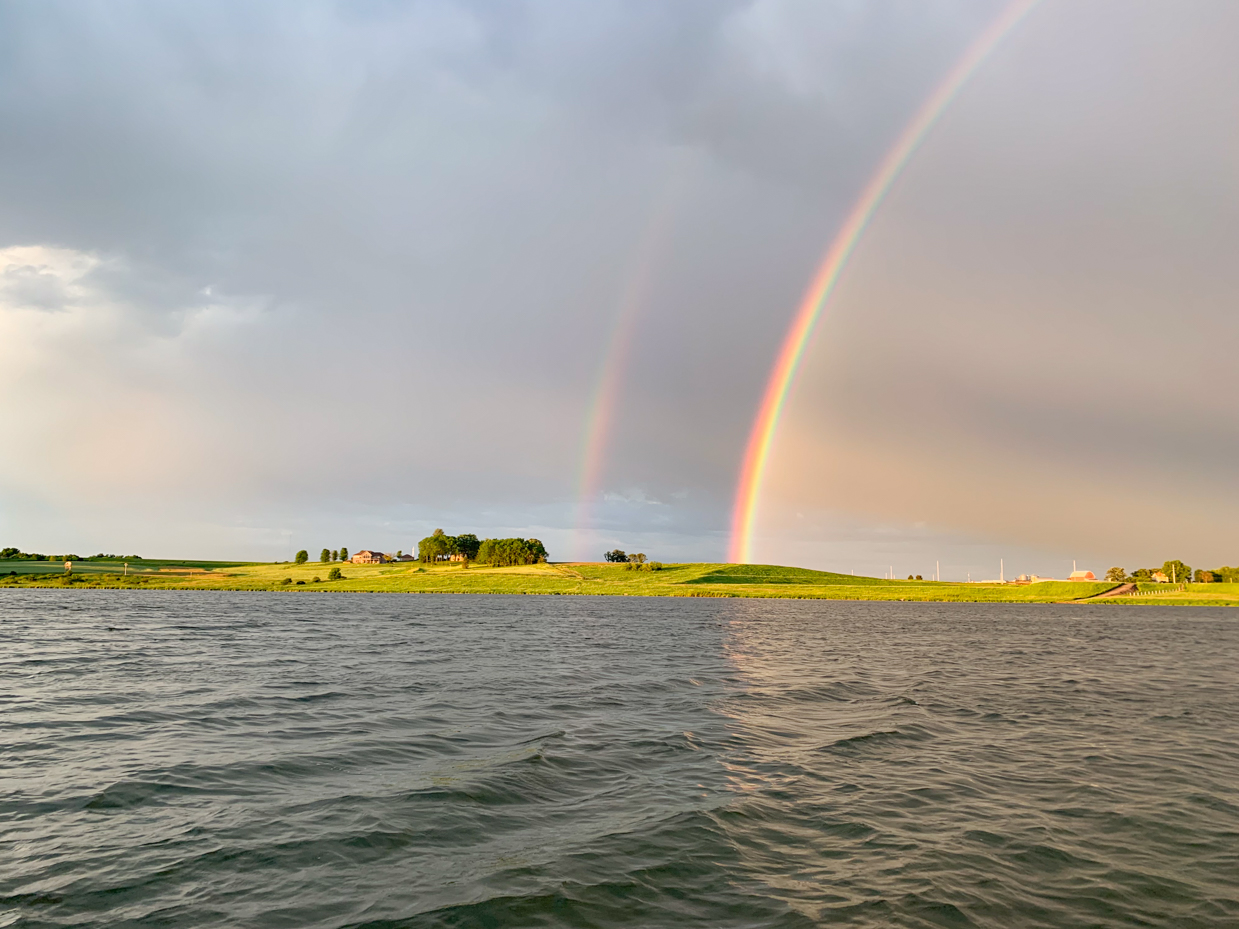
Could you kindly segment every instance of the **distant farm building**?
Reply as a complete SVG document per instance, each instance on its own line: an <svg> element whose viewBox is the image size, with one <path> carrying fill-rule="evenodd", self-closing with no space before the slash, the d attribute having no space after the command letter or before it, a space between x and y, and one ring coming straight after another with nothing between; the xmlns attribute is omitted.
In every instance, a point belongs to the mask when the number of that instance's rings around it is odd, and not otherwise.
<svg viewBox="0 0 1239 929"><path fill-rule="evenodd" d="M417 560L413 555L401 554L394 556L390 556L388 560L395 562L411 562Z"/></svg>
<svg viewBox="0 0 1239 929"><path fill-rule="evenodd" d="M1163 571L1155 571L1150 575L1154 581L1158 583L1167 583L1171 580Z"/></svg>
<svg viewBox="0 0 1239 929"><path fill-rule="evenodd" d="M1075 581L1095 581L1096 578L1093 572L1085 570L1078 570L1071 572L1068 580Z"/></svg>
<svg viewBox="0 0 1239 929"><path fill-rule="evenodd" d="M387 556L380 552L368 550L363 550L354 554L350 560L355 564L382 564L388 561Z"/></svg>

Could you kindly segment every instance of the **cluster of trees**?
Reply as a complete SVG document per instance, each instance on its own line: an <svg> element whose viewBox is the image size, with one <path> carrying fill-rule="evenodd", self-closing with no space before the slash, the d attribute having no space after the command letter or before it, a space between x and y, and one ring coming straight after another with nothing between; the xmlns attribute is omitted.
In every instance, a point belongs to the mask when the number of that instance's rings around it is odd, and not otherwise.
<svg viewBox="0 0 1239 929"><path fill-rule="evenodd" d="M547 552L541 540L517 538L487 539L482 541L477 552L476 562L498 566L521 565L544 563L548 560Z"/></svg>
<svg viewBox="0 0 1239 929"><path fill-rule="evenodd" d="M325 548L321 551L320 558L320 562L327 563L338 561L348 561L349 557L349 552L346 547L342 547L338 550L330 550ZM307 563L309 559L308 551L303 549L297 552L294 558L294 562L299 565Z"/></svg>
<svg viewBox="0 0 1239 929"><path fill-rule="evenodd" d="M454 536L446 535L442 529L436 529L432 535L420 541L418 547L418 560L425 563L449 560L454 556L459 556L468 561L477 560L481 544L476 535L469 533Z"/></svg>
<svg viewBox="0 0 1239 929"><path fill-rule="evenodd" d="M24 552L15 547L6 547L0 550L0 561L20 560L39 561L79 561L83 560L100 561L104 560L117 561L141 561L141 556L134 555L126 556L100 553L85 559L75 554L51 555Z"/></svg>
<svg viewBox="0 0 1239 929"><path fill-rule="evenodd" d="M1222 567L1215 569L1193 569L1180 560L1166 561L1160 568L1139 568L1128 574L1123 567L1111 567L1106 574L1106 580L1114 582L1151 582L1155 580L1154 573L1159 572L1171 583L1193 582L1198 583L1228 582L1233 583L1239 582L1239 568L1229 567Z"/></svg>
<svg viewBox="0 0 1239 929"><path fill-rule="evenodd" d="M657 571L663 569L663 564L659 562L649 561L644 553L635 553L630 555L618 548L604 553L604 558L607 562L616 563L625 563L627 570L646 570Z"/></svg>
<svg viewBox="0 0 1239 929"><path fill-rule="evenodd" d="M542 542L536 539L515 538L479 540L475 534L448 535L441 529L436 529L432 535L420 541L418 547L418 560L425 563L451 560L454 556L458 559L499 566L524 565L547 562L548 558L547 552Z"/></svg>

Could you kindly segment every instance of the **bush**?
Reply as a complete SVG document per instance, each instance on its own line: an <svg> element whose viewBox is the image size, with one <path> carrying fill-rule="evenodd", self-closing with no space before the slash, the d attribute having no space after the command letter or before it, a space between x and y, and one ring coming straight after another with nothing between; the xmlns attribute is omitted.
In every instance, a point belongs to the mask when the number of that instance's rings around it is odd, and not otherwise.
<svg viewBox="0 0 1239 929"><path fill-rule="evenodd" d="M306 581L302 580L298 580L294 582L297 585L304 585Z"/></svg>
<svg viewBox="0 0 1239 929"><path fill-rule="evenodd" d="M290 585L293 583L293 579L291 577L287 577L280 581L281 585Z"/></svg>
<svg viewBox="0 0 1239 929"><path fill-rule="evenodd" d="M328 574L328 580L331 581L340 580L344 577L339 567L333 567Z"/></svg>
<svg viewBox="0 0 1239 929"><path fill-rule="evenodd" d="M647 563L643 566L646 570L653 571L662 571L664 566L661 562L652 561Z"/></svg>
<svg viewBox="0 0 1239 929"><path fill-rule="evenodd" d="M321 578L317 576L313 576L311 582L314 583L321 583Z"/></svg>

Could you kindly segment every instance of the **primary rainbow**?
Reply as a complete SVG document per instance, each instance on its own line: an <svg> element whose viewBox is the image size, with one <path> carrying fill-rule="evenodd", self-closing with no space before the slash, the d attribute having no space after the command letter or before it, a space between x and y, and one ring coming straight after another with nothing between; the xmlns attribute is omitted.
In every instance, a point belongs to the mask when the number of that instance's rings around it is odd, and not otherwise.
<svg viewBox="0 0 1239 929"><path fill-rule="evenodd" d="M745 564L751 560L752 539L764 474L776 429L787 397L808 342L851 254L897 177L956 95L982 62L1039 0L1013 0L993 23L977 38L915 115L877 169L834 238L803 299L773 367L746 448L733 508L729 561Z"/></svg>

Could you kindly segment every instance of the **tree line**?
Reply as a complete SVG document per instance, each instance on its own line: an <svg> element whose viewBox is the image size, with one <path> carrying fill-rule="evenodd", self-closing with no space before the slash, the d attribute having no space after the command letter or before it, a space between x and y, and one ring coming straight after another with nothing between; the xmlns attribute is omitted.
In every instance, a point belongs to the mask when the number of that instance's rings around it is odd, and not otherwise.
<svg viewBox="0 0 1239 929"><path fill-rule="evenodd" d="M663 569L663 563L655 561L649 561L644 553L629 554L618 548L604 553L604 560L611 563L624 563L627 570L641 570L658 571Z"/></svg>
<svg viewBox="0 0 1239 929"><path fill-rule="evenodd" d="M320 562L325 564L340 561L347 562L349 559L349 551L346 546L336 550L322 549L320 555ZM297 552L294 558L294 563L299 565L306 564L309 560L309 555L308 551L303 549Z"/></svg>
<svg viewBox="0 0 1239 929"><path fill-rule="evenodd" d="M475 534L448 535L441 529L436 529L432 535L421 540L418 545L418 560L427 563L450 560L455 556L459 560L499 566L526 565L546 562L549 556L543 544L539 539L511 538L479 540Z"/></svg>
<svg viewBox="0 0 1239 929"><path fill-rule="evenodd" d="M1121 567L1111 567L1106 574L1105 580L1115 582L1152 582L1156 580L1154 574L1159 572L1171 583L1213 583L1218 582L1239 583L1239 567L1229 567L1225 566L1213 569L1192 568L1181 560L1166 561L1160 568L1138 568L1129 574Z"/></svg>
<svg viewBox="0 0 1239 929"><path fill-rule="evenodd" d="M75 554L51 555L24 552L15 547L0 548L0 561L24 560L37 561L142 561L141 555L120 555L99 553L95 555L84 558Z"/></svg>

